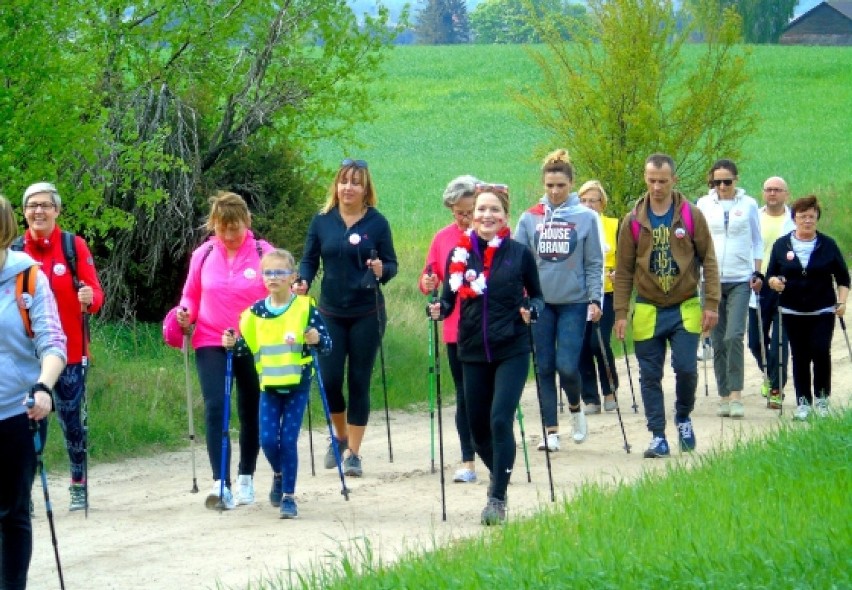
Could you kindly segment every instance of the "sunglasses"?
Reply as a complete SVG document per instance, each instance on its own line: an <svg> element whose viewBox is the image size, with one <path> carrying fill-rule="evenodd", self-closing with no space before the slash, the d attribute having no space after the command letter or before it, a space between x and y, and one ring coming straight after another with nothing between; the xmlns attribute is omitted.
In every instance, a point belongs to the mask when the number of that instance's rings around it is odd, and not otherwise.
<svg viewBox="0 0 852 590"><path fill-rule="evenodd" d="M357 169L368 169L368 164L365 160L346 158L341 163L341 168L347 168L351 167Z"/></svg>
<svg viewBox="0 0 852 590"><path fill-rule="evenodd" d="M718 187L724 184L726 186L731 186L735 180L731 178L725 179L717 179L711 180L709 184L712 186Z"/></svg>
<svg viewBox="0 0 852 590"><path fill-rule="evenodd" d="M480 183L475 184L475 190L476 194L479 194L485 192L501 193L508 196L508 192L509 188L508 185L504 184Z"/></svg>
<svg viewBox="0 0 852 590"><path fill-rule="evenodd" d="M278 279L285 278L295 273L294 271L289 269L266 269L262 271L262 277L270 279Z"/></svg>

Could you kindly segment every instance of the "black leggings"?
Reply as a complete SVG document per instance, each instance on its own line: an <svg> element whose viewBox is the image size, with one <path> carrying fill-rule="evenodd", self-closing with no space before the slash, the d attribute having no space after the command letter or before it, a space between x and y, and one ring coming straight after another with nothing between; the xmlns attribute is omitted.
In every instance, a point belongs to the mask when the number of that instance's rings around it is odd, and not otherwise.
<svg viewBox="0 0 852 590"><path fill-rule="evenodd" d="M230 468L230 439L227 445L228 455L225 474L220 474L222 450L226 361L226 352L224 347L201 347L196 350L195 359L205 405L206 444L214 480L225 478L227 486L231 485ZM233 372L236 385L237 408L240 425L239 441L240 445L240 459L238 471L239 475L254 475L260 447L259 420L259 381L252 355L233 357Z"/></svg>
<svg viewBox="0 0 852 590"><path fill-rule="evenodd" d="M506 500L506 492L516 456L516 444L514 434L515 412L522 394L529 368L529 352L489 363L475 363L463 362L465 397L468 418L476 452L490 471L492 480L489 496L502 500Z"/></svg>
<svg viewBox="0 0 852 590"><path fill-rule="evenodd" d="M460 442L462 458L462 462L469 462L474 461L475 455L465 401L463 379L463 369L461 361L459 361L457 353L458 346L457 343L447 343L446 346L449 365L456 393L456 407L455 422Z"/></svg>
<svg viewBox="0 0 852 590"><path fill-rule="evenodd" d="M376 312L368 315L357 317L341 317L322 314L332 343L332 349L330 354L319 357L320 369L331 413L338 414L347 410L347 403L343 395L344 373L348 386L348 404L347 423L356 426L367 426L370 410L370 384L372 372L379 346L379 326L383 334L385 326L384 314L381 314L381 325Z"/></svg>
<svg viewBox="0 0 852 590"><path fill-rule="evenodd" d="M0 421L0 496L0 548L2 548L2 562L0 562L0 587L4 590L22 590L26 587L27 575L32 553L32 531L29 507L31 498L31 489L36 466L35 450L27 416L22 414Z"/></svg>

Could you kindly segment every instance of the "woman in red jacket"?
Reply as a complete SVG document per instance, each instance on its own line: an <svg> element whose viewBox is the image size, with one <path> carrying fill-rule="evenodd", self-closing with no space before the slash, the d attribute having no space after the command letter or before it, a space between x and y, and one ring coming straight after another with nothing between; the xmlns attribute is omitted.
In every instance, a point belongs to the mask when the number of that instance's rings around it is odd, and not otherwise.
<svg viewBox="0 0 852 590"><path fill-rule="evenodd" d="M23 197L24 216L28 227L23 237L23 250L39 263L48 280L56 300L62 327L67 339L68 361L54 388L54 404L65 439L70 462L71 479L70 492L70 511L87 509L88 499L86 484L86 441L81 416L81 404L85 391L85 366L83 359L88 356L88 333L84 333L84 314L95 313L103 306L104 296L89 248L83 238L74 235L73 245L76 256L76 277L63 251L61 230L56 221L61 211L61 198L53 183L40 182L27 187ZM42 438L44 442L47 432L47 419L41 422Z"/></svg>

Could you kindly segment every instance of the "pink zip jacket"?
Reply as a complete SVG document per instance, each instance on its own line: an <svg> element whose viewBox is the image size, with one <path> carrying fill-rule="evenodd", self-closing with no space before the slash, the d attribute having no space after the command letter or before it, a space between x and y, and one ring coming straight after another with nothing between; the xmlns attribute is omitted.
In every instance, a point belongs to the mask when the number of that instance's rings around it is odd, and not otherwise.
<svg viewBox="0 0 852 590"><path fill-rule="evenodd" d="M438 275L440 282L444 281L449 257L453 250L458 244L463 232L455 222L437 232L431 243L422 274L426 274L430 263L434 273ZM458 337L458 329L460 310L461 305L456 305L449 316L443 322L443 339L445 343L457 343ZM440 296L440 285L438 291ZM420 285L418 276L418 286ZM422 292L427 293L420 288Z"/></svg>
<svg viewBox="0 0 852 590"><path fill-rule="evenodd" d="M208 346L221 346L222 334L227 327L238 330L240 314L258 300L267 296L260 270L260 258L257 251L258 244L264 254L274 248L264 240L256 240L252 232L247 230L246 238L233 259L228 261L225 245L213 235L193 252L187 278L183 290L180 305L188 310L191 322L196 323L192 339L193 349Z"/></svg>

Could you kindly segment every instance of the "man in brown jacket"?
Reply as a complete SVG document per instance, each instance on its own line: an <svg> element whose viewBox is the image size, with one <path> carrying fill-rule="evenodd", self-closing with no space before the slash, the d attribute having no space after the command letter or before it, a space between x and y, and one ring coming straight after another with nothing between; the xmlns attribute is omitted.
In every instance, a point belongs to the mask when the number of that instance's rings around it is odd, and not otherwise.
<svg viewBox="0 0 852 590"><path fill-rule="evenodd" d="M701 333L710 331L716 323L720 294L719 274L711 236L704 215L673 187L677 180L673 158L664 154L653 154L646 159L644 177L648 191L622 221L618 239L616 271L614 281L615 332L618 339L624 340L631 295L634 287L637 293L632 325L635 351L640 371L641 391L648 429L654 435L644 458L669 457L670 449L665 436L666 419L661 382L668 341L672 351L672 364L676 379L675 421L681 448L689 452L695 448L696 441L690 416L694 406L698 379L698 367L695 353ZM699 270L702 266L705 280L705 298L703 311L698 296Z"/></svg>

